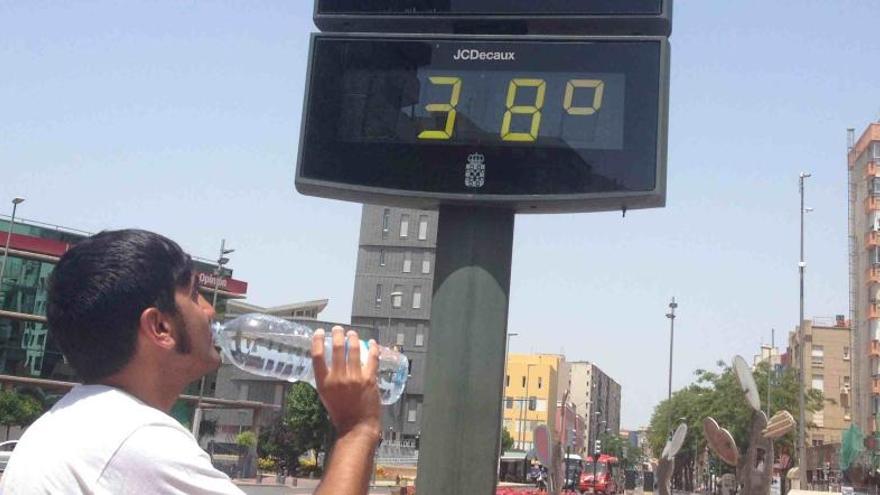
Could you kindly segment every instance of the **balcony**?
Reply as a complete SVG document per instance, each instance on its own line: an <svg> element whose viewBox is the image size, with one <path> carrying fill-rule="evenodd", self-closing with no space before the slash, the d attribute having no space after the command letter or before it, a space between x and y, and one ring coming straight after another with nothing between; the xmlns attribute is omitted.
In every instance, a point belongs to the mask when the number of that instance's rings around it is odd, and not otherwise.
<svg viewBox="0 0 880 495"><path fill-rule="evenodd" d="M880 341L876 340L872 340L869 344L869 355L872 357L880 357Z"/></svg>
<svg viewBox="0 0 880 495"><path fill-rule="evenodd" d="M865 234L865 238L866 248L872 248L880 246L880 232L876 231L871 231Z"/></svg>
<svg viewBox="0 0 880 495"><path fill-rule="evenodd" d="M865 210L869 213L873 211L880 211L880 197L875 197L871 196L865 199Z"/></svg>
<svg viewBox="0 0 880 495"><path fill-rule="evenodd" d="M880 284L880 267L870 267L866 272L866 284Z"/></svg>
<svg viewBox="0 0 880 495"><path fill-rule="evenodd" d="M872 160L866 164L865 173L865 178L869 178L877 176L880 171L880 166L877 162Z"/></svg>
<svg viewBox="0 0 880 495"><path fill-rule="evenodd" d="M875 395L880 395L880 378L874 378L872 381L872 393Z"/></svg>

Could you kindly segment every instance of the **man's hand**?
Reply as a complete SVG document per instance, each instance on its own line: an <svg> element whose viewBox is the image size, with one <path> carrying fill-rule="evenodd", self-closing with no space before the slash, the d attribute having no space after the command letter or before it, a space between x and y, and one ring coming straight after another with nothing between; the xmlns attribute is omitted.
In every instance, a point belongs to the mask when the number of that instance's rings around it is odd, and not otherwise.
<svg viewBox="0 0 880 495"><path fill-rule="evenodd" d="M368 359L365 365L361 367L361 348L357 333L351 330L344 334L341 326L335 326L332 330L332 364L328 370L325 359L325 331L318 328L313 337L311 353L318 392L340 437L352 434L370 441L374 448L381 435L380 400L377 384L377 374L379 359L379 350L376 342L370 339ZM348 343L348 354L346 358L346 339Z"/></svg>

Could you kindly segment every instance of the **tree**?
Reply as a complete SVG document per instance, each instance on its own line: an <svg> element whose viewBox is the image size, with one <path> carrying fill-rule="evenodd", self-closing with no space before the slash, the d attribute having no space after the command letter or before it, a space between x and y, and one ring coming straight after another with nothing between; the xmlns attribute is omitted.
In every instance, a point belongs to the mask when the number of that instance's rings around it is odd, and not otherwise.
<svg viewBox="0 0 880 495"><path fill-rule="evenodd" d="M286 399L284 421L290 432L291 448L300 452L315 451L316 455L321 452L328 452L333 431L329 417L315 389L306 383L298 382L292 385Z"/></svg>
<svg viewBox="0 0 880 495"><path fill-rule="evenodd" d="M8 439L10 435L10 430L12 426L27 426L34 422L43 412L42 404L30 394L25 394L14 391L0 391L0 425L6 426L6 438Z"/></svg>
<svg viewBox="0 0 880 495"><path fill-rule="evenodd" d="M501 447L502 455L509 450L513 448L514 440L507 427L502 428Z"/></svg>
<svg viewBox="0 0 880 495"><path fill-rule="evenodd" d="M674 393L670 399L663 401L655 407L649 429L649 445L655 457L659 456L673 428L683 421L688 425L688 433L684 443L677 456L673 484L689 491L695 486L693 480L694 464L699 454L706 446L701 422L708 416L715 418L721 426L728 429L742 451L746 445L752 411L745 400L736 377L729 366L719 361L719 372L696 370L696 382ZM784 409L796 415L798 386L796 370L786 369L781 374L772 373L773 385L771 415ZM762 362L753 373L764 408L766 395L769 366ZM806 410L811 412L821 409L824 401L821 392L810 389L806 395ZM777 453L791 452L794 444L794 434L790 433L775 442ZM733 472L734 468L718 462L720 472Z"/></svg>

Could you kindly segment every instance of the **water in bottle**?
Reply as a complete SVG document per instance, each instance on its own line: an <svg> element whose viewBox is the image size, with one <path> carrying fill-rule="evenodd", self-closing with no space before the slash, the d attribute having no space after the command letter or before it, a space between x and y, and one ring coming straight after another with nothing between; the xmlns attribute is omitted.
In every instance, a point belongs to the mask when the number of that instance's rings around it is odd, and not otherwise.
<svg viewBox="0 0 880 495"><path fill-rule="evenodd" d="M316 385L310 354L314 330L306 325L265 314L251 313L236 318L225 323L214 323L214 340L224 357L242 370L258 375L292 382L301 381ZM398 400L403 391L408 377L409 363L406 356L380 345L379 352L378 387L382 404L392 404ZM332 358L331 334L328 329L325 344L325 358L329 368ZM360 339L360 355L362 364L366 363L368 355L368 343ZM348 342L346 338L346 357L348 354Z"/></svg>

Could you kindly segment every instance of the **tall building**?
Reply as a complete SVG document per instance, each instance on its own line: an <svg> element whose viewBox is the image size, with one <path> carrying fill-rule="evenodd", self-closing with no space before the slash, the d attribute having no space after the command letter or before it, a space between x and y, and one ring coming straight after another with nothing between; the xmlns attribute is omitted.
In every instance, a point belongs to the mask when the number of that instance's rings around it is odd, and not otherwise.
<svg viewBox="0 0 880 495"><path fill-rule="evenodd" d="M385 408L383 414L383 436L391 442L416 440L420 434L424 388L424 365L430 330L430 316L437 232L438 212L363 205L353 300L351 324L375 328L379 344L402 349L411 362L411 372L403 397L397 403Z"/></svg>
<svg viewBox="0 0 880 495"><path fill-rule="evenodd" d="M509 354L507 361L504 386L503 425L513 437L515 450L528 451L534 447L532 432L537 425L546 424L551 431L555 431L557 415L559 378L560 367L564 362L564 357L559 355L539 354ZM571 423L571 427L578 428L576 421Z"/></svg>
<svg viewBox="0 0 880 495"><path fill-rule="evenodd" d="M821 324L816 320L805 320L803 325L789 334L789 352L794 356L802 355L804 364L804 385L807 390L811 389L821 391L825 399L822 410L814 412L807 419L809 424L816 425L806 428L806 440L808 447L840 442L842 433L851 423L851 374L852 354L850 346L850 329L842 316L833 323ZM798 359L793 359L792 364L798 370Z"/></svg>
<svg viewBox="0 0 880 495"><path fill-rule="evenodd" d="M587 454L591 454L595 446L595 441L604 433L615 435L619 434L620 424L621 387L595 364L590 362L579 361L565 363L568 369L571 392L569 400L574 403L579 414L583 415L585 423L585 431Z"/></svg>
<svg viewBox="0 0 880 495"><path fill-rule="evenodd" d="M879 431L874 417L880 410L880 123L871 123L856 141L853 130L849 131L848 141L849 209L849 243L850 315L853 337L853 362L854 366L853 385L853 420L866 433Z"/></svg>

